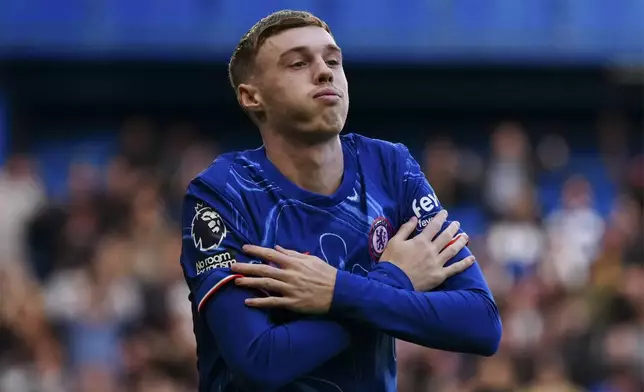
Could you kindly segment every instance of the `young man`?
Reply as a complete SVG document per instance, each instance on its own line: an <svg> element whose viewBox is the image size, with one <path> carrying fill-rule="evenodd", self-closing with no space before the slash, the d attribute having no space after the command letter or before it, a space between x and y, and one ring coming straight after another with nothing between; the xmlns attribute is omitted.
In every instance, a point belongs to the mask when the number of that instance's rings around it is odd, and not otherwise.
<svg viewBox="0 0 644 392"><path fill-rule="evenodd" d="M347 82L342 68L342 55L326 24L307 12L281 11L262 19L242 38L230 61L230 78L241 106L258 126L265 144L259 149L222 155L190 184L184 201L182 267L191 292L200 378L200 391L396 391L396 366L394 338L444 350L490 355L496 351L502 331L497 308L480 270L466 246L467 238L456 222L446 222L446 214L418 166L405 147L352 134L341 136L349 105Z"/></svg>

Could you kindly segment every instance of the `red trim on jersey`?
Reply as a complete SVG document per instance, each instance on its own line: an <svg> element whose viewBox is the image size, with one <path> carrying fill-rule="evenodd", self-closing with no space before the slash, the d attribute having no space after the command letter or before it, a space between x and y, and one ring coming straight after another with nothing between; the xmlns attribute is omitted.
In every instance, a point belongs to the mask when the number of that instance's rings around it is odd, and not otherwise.
<svg viewBox="0 0 644 392"><path fill-rule="evenodd" d="M455 243L460 237L464 235L463 233L460 233L454 237L441 251L441 252L447 248ZM469 243L469 240L466 244L466 247Z"/></svg>
<svg viewBox="0 0 644 392"><path fill-rule="evenodd" d="M207 292L199 303L198 306L198 311L202 311L201 310L208 299L220 288L227 283L236 279L237 278L243 277L243 275L239 274L235 274L226 277L222 279L218 282Z"/></svg>

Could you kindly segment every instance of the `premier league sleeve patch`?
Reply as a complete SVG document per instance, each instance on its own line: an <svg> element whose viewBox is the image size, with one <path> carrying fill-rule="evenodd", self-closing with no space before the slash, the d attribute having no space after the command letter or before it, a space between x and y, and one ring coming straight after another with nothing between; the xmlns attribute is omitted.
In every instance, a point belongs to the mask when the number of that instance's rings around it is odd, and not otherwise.
<svg viewBox="0 0 644 392"><path fill-rule="evenodd" d="M383 253L387 245L389 240L393 235L393 227L386 217L378 217L373 222L369 234L369 248L370 254L375 260L379 260Z"/></svg>
<svg viewBox="0 0 644 392"><path fill-rule="evenodd" d="M191 235L194 244L197 249L202 252L208 252L216 249L221 245L227 234L227 229L220 215L213 209L209 207L203 207L197 206L197 211L192 221L191 230Z"/></svg>

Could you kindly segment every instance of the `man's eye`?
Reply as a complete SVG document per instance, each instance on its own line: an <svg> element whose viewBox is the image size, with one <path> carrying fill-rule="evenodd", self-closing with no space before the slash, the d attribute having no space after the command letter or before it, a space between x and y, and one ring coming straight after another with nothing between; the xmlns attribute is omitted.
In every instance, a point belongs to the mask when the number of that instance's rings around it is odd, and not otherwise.
<svg viewBox="0 0 644 392"><path fill-rule="evenodd" d="M327 65L332 66L336 66L340 65L340 61L335 59L331 60L329 60L327 61Z"/></svg>
<svg viewBox="0 0 644 392"><path fill-rule="evenodd" d="M291 66L293 68L301 68L305 66L306 66L306 62L302 61L297 61L299 62L292 63Z"/></svg>

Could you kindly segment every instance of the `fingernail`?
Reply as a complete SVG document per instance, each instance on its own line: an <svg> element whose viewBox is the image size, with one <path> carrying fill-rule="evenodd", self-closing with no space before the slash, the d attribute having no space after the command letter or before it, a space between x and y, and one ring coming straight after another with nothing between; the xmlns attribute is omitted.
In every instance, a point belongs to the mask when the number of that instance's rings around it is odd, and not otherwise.
<svg viewBox="0 0 644 392"><path fill-rule="evenodd" d="M444 216L446 217L448 216L448 212L447 210L443 210L441 211Z"/></svg>
<svg viewBox="0 0 644 392"><path fill-rule="evenodd" d="M457 228L460 228L460 222L458 221L453 222L456 224Z"/></svg>
<svg viewBox="0 0 644 392"><path fill-rule="evenodd" d="M243 251L247 251L249 246L250 245L243 245L242 248Z"/></svg>

